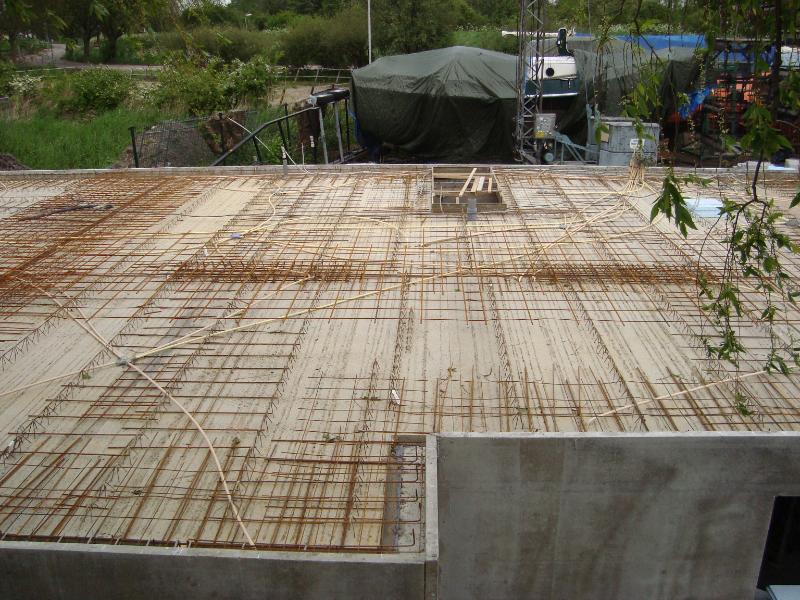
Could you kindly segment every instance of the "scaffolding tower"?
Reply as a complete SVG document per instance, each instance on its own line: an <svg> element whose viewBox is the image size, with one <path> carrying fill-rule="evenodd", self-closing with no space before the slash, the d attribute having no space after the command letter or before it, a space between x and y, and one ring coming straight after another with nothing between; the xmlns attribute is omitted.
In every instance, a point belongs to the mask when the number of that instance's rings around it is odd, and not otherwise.
<svg viewBox="0 0 800 600"><path fill-rule="evenodd" d="M542 87L544 43L544 7L546 0L520 0L520 8L518 26L518 36L519 46L516 78L517 96L517 108L515 120L515 132L514 145L516 158L521 161L538 164L541 147L544 142L535 135L537 115L542 111Z"/></svg>

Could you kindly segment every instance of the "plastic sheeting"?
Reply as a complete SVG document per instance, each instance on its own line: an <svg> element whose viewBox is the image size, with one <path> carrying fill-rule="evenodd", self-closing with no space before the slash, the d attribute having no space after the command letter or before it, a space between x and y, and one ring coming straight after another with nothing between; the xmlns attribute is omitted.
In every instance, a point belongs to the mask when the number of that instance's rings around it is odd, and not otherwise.
<svg viewBox="0 0 800 600"><path fill-rule="evenodd" d="M664 102L659 114L653 116L659 120L678 109L672 100L681 92L693 91L699 71L700 62L696 57L697 49L690 44L684 46L670 45L654 51L634 43L611 39L601 46L596 39L588 37L569 38L569 47L574 55L581 84L581 92L569 111L560 116L558 129L578 143L585 144L587 131L586 104L597 95L600 112L608 116L621 116L625 99L639 82L642 69L648 65L655 65L662 74L660 95ZM547 47L546 52L551 53L553 49Z"/></svg>
<svg viewBox="0 0 800 600"><path fill-rule="evenodd" d="M353 95L359 130L367 145L392 144L421 159L436 159L456 162L468 160L508 160L512 157L514 120L516 109L516 56L468 47L452 47L413 54L381 58L370 65L353 71ZM686 39L686 45L668 45L656 51L641 48L638 44L616 40L607 41L601 48L594 38L571 37L568 45L574 55L578 72L580 93L567 110L559 115L558 129L579 143L586 143L586 103L599 91L601 113L610 116L620 116L624 99L640 80L640 72L645 64L656 62L663 72L661 97L667 99L692 90L699 70L699 63L695 58L696 48ZM546 40L545 55L556 56L555 40ZM659 119L679 108L668 102L663 107Z"/></svg>
<svg viewBox="0 0 800 600"><path fill-rule="evenodd" d="M507 160L511 158L513 121L516 110L516 56L470 47L451 47L443 49L382 58L365 67L353 71L353 96L359 129L366 140L390 143L417 157L455 161L468 160Z"/></svg>

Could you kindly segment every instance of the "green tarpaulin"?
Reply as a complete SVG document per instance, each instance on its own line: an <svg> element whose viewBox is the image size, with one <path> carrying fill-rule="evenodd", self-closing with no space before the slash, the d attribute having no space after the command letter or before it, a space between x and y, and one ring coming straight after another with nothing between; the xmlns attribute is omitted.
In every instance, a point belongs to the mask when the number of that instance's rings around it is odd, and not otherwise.
<svg viewBox="0 0 800 600"><path fill-rule="evenodd" d="M390 143L417 157L454 161L482 159L504 161L511 158L513 122L516 109L516 56L469 47L451 47L407 55L384 57L365 67L353 71L353 94L358 125L363 136L376 142Z"/></svg>
<svg viewBox="0 0 800 600"><path fill-rule="evenodd" d="M516 56L469 47L452 47L407 55L384 57L365 67L353 71L353 94L358 125L362 138L373 144L391 144L420 159L436 159L451 162L470 161L506 161L512 158L514 120L516 109ZM647 63L658 63L662 73L662 98L669 99L677 92L690 90L698 72L698 63L691 48L664 48L654 52L617 40L612 40L600 47L594 38L570 38L569 45L574 54L580 82L578 96L559 111L558 128L580 144L586 141L586 103L602 85L600 112L611 117L621 114L624 98L639 81L640 70ZM555 40L548 40L544 55L556 55ZM676 107L668 103L654 117L659 119Z"/></svg>

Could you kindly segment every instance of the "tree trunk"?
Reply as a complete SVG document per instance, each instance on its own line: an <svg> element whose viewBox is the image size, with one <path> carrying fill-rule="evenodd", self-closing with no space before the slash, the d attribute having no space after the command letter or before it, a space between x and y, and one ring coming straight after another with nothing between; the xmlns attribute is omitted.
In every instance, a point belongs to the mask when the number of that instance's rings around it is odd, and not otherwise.
<svg viewBox="0 0 800 600"><path fill-rule="evenodd" d="M12 62L16 62L19 57L19 50L18 35L16 31L9 31L8 34L10 54L10 58Z"/></svg>
<svg viewBox="0 0 800 600"><path fill-rule="evenodd" d="M84 62L89 62L90 58L91 42L91 32L86 30L83 34L83 56Z"/></svg>
<svg viewBox="0 0 800 600"><path fill-rule="evenodd" d="M116 31L112 30L105 33L107 39L104 50L104 60L107 62L112 62L116 59L117 53L117 44L118 40L122 35Z"/></svg>

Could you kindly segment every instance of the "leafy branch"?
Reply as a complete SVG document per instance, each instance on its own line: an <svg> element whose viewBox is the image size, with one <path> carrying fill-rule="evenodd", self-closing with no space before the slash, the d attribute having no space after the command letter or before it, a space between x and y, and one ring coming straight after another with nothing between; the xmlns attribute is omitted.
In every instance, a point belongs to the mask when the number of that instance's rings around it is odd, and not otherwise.
<svg viewBox="0 0 800 600"><path fill-rule="evenodd" d="M747 312L741 290L746 285L761 294L760 314L752 319L769 330L770 348L765 360L765 370L789 373L789 362L800 366L800 347L791 340L782 340L775 328L783 302L795 304L800 292L792 287L790 274L784 269L782 259L788 253L799 253L800 249L777 225L783 213L776 209L774 200L759 195L759 179L763 160L783 148L791 148L790 142L774 128L771 111L754 102L744 115L748 131L740 143L758 158L748 198L740 201L723 198L720 212L727 234L723 241L726 251L722 276L713 282L700 272L697 282L702 307L715 327L715 335L703 339L709 356L738 366L740 357L747 351L734 327L735 320ZM664 179L662 190L653 206L651 220L662 214L674 222L685 238L689 229L696 229L681 188L681 183L698 182L694 177L679 179L671 168ZM800 204L800 189L790 203L790 208Z"/></svg>

